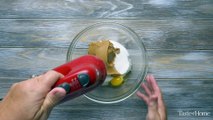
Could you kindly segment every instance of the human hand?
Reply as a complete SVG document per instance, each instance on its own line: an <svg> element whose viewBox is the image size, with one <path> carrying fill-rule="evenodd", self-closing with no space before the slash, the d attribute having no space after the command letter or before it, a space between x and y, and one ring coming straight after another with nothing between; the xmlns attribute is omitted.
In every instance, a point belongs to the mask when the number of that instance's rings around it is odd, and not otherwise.
<svg viewBox="0 0 213 120"><path fill-rule="evenodd" d="M56 81L62 77L63 77L63 75L54 71L48 71L48 72L42 75L32 78L28 80L17 83L16 83L12 86L7 94L3 100L0 104L0 119L3 120L47 120L48 116L52 109L59 101L65 97L66 93L66 92L63 88L57 87L53 89L52 88Z"/></svg>
<svg viewBox="0 0 213 120"><path fill-rule="evenodd" d="M153 75L148 75L146 78L146 83L142 83L141 87L145 90L146 94L142 93L139 91L137 92L137 96L142 99L144 100L148 107L148 113L146 117L147 120L166 120L167 118L166 112L166 108L164 103L163 98L161 91L156 82L155 77L154 79Z"/></svg>

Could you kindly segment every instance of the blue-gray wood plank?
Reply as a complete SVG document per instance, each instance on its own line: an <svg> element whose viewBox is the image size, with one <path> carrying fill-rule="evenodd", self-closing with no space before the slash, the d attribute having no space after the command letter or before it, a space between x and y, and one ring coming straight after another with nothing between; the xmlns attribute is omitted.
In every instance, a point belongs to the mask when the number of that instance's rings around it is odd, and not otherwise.
<svg viewBox="0 0 213 120"><path fill-rule="evenodd" d="M21 81L28 78L33 74L38 74L52 68L65 62L67 49L74 36L83 29L90 25L100 22L116 22L127 26L134 30L140 37L147 49L149 64L149 72L155 75L163 92L168 110L168 118L172 120L212 120L213 112L213 74L213 6L213 0L99 0L97 1L77 0L2 0L0 2L0 97L5 95L9 88L13 83ZM51 114L49 120L69 120L74 119L79 120L83 120L87 119L92 120L106 120L110 119L115 120L140 120L145 119L147 109L144 103L134 95L122 102L110 105L104 105L95 103L88 100L82 96L66 103L64 103L56 107ZM212 116L202 117L190 116L186 117L178 115L180 111L199 111L210 112Z"/></svg>
<svg viewBox="0 0 213 120"><path fill-rule="evenodd" d="M63 18L80 18L84 19L93 18L101 18L124 19L161 19L174 18L178 19L187 18L191 19L192 18L199 18L197 19L203 18L208 19L213 17L213 7L212 9L213 1L211 0L97 0L93 1L83 0L24 0L26 1L20 0L1 0L0 5L0 18L22 18L39 19L43 18L47 19L52 18L56 19Z"/></svg>
<svg viewBox="0 0 213 120"><path fill-rule="evenodd" d="M190 78L202 79L204 78L209 79L213 79L213 71L212 67L213 63L213 51L211 50L157 50L153 49L147 51L149 64L149 72L153 73L157 78L177 78L175 79ZM66 60L67 48L0 48L0 76L3 77L11 77L18 78L16 77L29 78L33 74L40 74L47 70L59 65L65 62ZM78 52L75 54L81 54Z"/></svg>
<svg viewBox="0 0 213 120"><path fill-rule="evenodd" d="M21 19L9 19L0 20L0 47L53 47L68 47L73 38L83 29L93 24L101 22L114 22L122 24L133 29L140 37L144 43L147 49L200 49L213 49L213 20L198 20L194 19L180 20L175 19L163 20L112 20L98 19L92 20L80 19L52 20L54 19L49 20L39 19L40 20L30 19L25 20Z"/></svg>

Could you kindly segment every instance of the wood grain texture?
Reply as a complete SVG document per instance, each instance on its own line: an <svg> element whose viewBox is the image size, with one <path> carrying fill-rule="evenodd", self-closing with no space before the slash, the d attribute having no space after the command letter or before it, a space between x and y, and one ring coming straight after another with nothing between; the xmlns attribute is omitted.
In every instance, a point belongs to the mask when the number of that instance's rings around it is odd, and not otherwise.
<svg viewBox="0 0 213 120"><path fill-rule="evenodd" d="M147 48L149 68L148 72L154 74L163 93L168 112L168 120L212 120L213 110L213 86L213 17L213 0L96 0L92 1L84 0L0 0L0 97L3 97L7 92L12 84L27 79L33 74L40 74L48 70L65 62L67 50L70 43L73 39L80 31L93 24L101 22L114 22L122 24L134 30L139 36ZM144 120L147 112L146 104L134 95L126 100L119 103L107 105L94 103L83 96L59 105L55 107L50 115L49 120L69 120L73 119L78 120ZM211 116L204 117L190 116L186 117L178 115L180 111L190 112L197 111L210 112Z"/></svg>
<svg viewBox="0 0 213 120"><path fill-rule="evenodd" d="M213 51L209 50L203 51L198 51L165 50L149 50L148 53L149 72L153 73L157 78L203 78L212 79L213 77L212 72L213 74ZM0 77L14 77L29 78L33 74L40 74L61 64L65 62L67 50L66 48L1 48L0 51Z"/></svg>
<svg viewBox="0 0 213 120"><path fill-rule="evenodd" d="M66 120L75 119L80 120L84 119L95 120L100 120L100 119L104 120L111 119L115 120L119 119L124 120L137 120L144 119L146 114L147 110L145 103L140 100L135 94L129 98L119 103L113 104L101 104L95 103L87 99L83 96L72 100L57 106L53 111L50 116L50 120L64 119ZM213 101L212 103L213 97L212 89L213 81L211 80L181 80L181 81L157 79L157 81L162 90L167 107L168 115L168 119L193 119L199 119L196 117L183 117L179 116L179 111L198 111L213 112ZM19 81L23 81L20 79L0 78L1 83L0 84L0 88L1 94L2 97L7 91L12 84ZM199 117L206 120L211 119L211 116L207 117Z"/></svg>
<svg viewBox="0 0 213 120"><path fill-rule="evenodd" d="M54 109L49 119L52 120L56 120L60 119L71 120L74 118L78 120L106 120L110 119L115 120L145 120L146 112L148 110L143 108L146 106L135 105L132 109L132 104L128 103L124 103L123 106L119 104L116 106L112 106L106 107L102 105L97 106L99 105L93 107L93 109L87 108L89 109L84 110L80 109L68 109L58 108ZM168 119L171 120L202 120L212 120L212 118L208 116L209 117L180 117L179 115L179 111L183 110L186 111L195 111L193 110L202 111L207 111L212 113L212 109L204 108L206 109L200 108L196 108L198 109L192 108L188 108L190 109L180 109L182 110L174 109L167 109L169 110L168 115ZM74 106L69 106L69 108L72 108ZM78 114L82 112L84 114ZM141 101L140 101L138 102L143 102ZM83 107L88 107L86 106L85 106ZM58 116L60 115L61 117ZM97 108L98 106L98 110Z"/></svg>
<svg viewBox="0 0 213 120"><path fill-rule="evenodd" d="M173 119L177 120L182 119L189 119L194 120L199 118L195 117L179 117L179 111L205 111L212 112L213 102L212 104L213 94L209 91L212 91L212 87L213 81L211 80L200 81L200 80L175 81L171 80L159 80L158 83L162 90L167 107L168 115L168 119ZM68 102L61 105L55 108L49 118L56 119L58 114L62 112L62 115L67 117L61 117L65 119L70 119L69 115L76 117L76 119L82 119L78 118L78 115L82 109L88 114L81 114L83 120L84 119L109 119L109 118L114 120L118 119L125 120L138 120L145 119L146 112L147 110L145 104L139 99L134 95L128 99L120 103L109 105L96 104L83 98L78 98L73 101ZM202 117L202 119L209 120L212 118L210 117ZM97 106L101 108L97 109ZM90 115L90 111L94 111L91 113ZM205 98L205 103L204 101Z"/></svg>
<svg viewBox="0 0 213 120"><path fill-rule="evenodd" d="M0 18L24 18L24 19L28 18L32 19L33 18L39 19L40 18L72 18L103 18L126 19L165 19L174 17L179 19L188 18L204 18L208 19L213 17L213 11L212 7L213 3L212 0L153 0L96 0L92 1L82 0L81 1L77 0L29 0L25 1L21 0L0 0Z"/></svg>
<svg viewBox="0 0 213 120"><path fill-rule="evenodd" d="M184 49L188 50L195 49L199 49L206 50L213 49L213 20L178 20L174 19L166 20L84 20L86 19L70 20L22 20L16 19L14 20L0 20L0 47L44 47L42 48L51 47L68 47L70 43L73 39L79 32L87 27L96 23L103 22L114 22L122 24L134 30L139 36L144 43L147 49Z"/></svg>

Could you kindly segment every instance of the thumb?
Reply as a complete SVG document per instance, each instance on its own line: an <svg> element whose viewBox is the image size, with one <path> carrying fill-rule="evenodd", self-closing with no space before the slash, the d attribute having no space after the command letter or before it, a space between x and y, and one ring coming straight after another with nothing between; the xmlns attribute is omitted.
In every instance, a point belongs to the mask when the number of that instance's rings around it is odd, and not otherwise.
<svg viewBox="0 0 213 120"><path fill-rule="evenodd" d="M63 88L57 87L53 89L47 94L47 95L40 110L38 111L33 120L47 120L48 117L51 111L56 104L65 97L66 93L66 92Z"/></svg>
<svg viewBox="0 0 213 120"><path fill-rule="evenodd" d="M43 108L47 111L53 110L51 109L58 104L56 103L60 103L58 102L63 99L65 97L66 93L65 89L64 89L60 87L55 87L57 88L52 89L47 95L45 99L43 104Z"/></svg>

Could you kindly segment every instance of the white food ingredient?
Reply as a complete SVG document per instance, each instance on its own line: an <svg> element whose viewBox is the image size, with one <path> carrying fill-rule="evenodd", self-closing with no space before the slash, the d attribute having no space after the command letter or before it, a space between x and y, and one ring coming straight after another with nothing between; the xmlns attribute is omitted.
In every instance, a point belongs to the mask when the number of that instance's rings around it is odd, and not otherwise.
<svg viewBox="0 0 213 120"><path fill-rule="evenodd" d="M119 48L120 49L120 53L118 55L117 53L114 61L115 69L122 75L124 75L130 71L131 67L131 63L129 58L129 54L126 48L121 44L115 41L110 41L113 45L115 48Z"/></svg>

